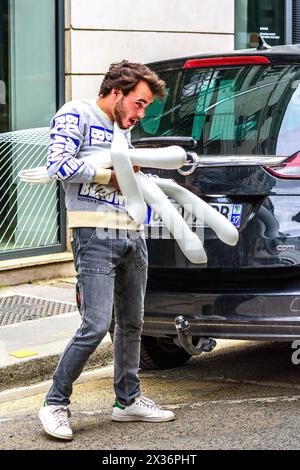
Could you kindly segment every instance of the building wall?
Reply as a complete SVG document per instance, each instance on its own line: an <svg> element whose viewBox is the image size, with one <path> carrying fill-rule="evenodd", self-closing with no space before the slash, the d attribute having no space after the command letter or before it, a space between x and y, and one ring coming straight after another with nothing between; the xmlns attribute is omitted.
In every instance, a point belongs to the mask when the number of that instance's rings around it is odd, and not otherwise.
<svg viewBox="0 0 300 470"><path fill-rule="evenodd" d="M220 52L234 49L234 0L109 0L65 0L66 14L66 100L72 99L91 98L97 95L101 80L110 63L126 59L141 62L149 62L163 59L188 55L194 55L205 52Z"/></svg>

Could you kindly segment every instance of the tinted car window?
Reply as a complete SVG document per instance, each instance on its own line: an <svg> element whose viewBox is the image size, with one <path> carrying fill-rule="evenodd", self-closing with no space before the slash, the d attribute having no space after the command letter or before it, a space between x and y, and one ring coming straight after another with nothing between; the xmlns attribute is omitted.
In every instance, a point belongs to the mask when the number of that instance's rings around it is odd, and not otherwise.
<svg viewBox="0 0 300 470"><path fill-rule="evenodd" d="M296 78L291 82L291 87L286 90L287 97L285 99L287 103L283 117L280 124L276 146L276 154L281 155L292 155L300 150L299 139L300 141L300 82Z"/></svg>
<svg viewBox="0 0 300 470"><path fill-rule="evenodd" d="M190 136L198 141L199 151L203 154L277 154L288 155L300 149L300 136L298 126L300 115L298 103L300 99L298 88L300 81L300 66L259 66L255 65L214 69L188 69L184 71L172 70L159 74L167 82L168 96L161 104L157 100L148 108L140 128L136 129L134 138L150 136ZM285 146L285 138L289 138L290 146Z"/></svg>
<svg viewBox="0 0 300 470"><path fill-rule="evenodd" d="M184 130L182 132L181 127L175 124L178 120L178 111L182 105L180 97L181 93L181 86L184 70L172 70L159 73L160 77L166 82L166 87L167 95L160 103L156 98L154 101L146 110L146 114L142 121L142 125L134 130L133 134L135 138L148 136L167 135L187 135Z"/></svg>

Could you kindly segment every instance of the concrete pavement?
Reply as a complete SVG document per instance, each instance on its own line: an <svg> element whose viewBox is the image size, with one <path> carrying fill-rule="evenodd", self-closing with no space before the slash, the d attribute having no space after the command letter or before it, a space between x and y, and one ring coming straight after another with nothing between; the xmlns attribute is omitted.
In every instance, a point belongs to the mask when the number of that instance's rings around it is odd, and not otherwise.
<svg viewBox="0 0 300 470"><path fill-rule="evenodd" d="M50 301L51 305L66 305L68 313L34 319L0 326L0 389L4 389L50 379L60 356L69 340L80 325L80 316L75 303L75 278L66 278L64 279L56 279L0 289L0 300L6 297L21 296L34 302L43 302L43 300ZM106 365L112 362L112 344L108 334L87 363L86 369ZM13 308L18 310L18 305Z"/></svg>

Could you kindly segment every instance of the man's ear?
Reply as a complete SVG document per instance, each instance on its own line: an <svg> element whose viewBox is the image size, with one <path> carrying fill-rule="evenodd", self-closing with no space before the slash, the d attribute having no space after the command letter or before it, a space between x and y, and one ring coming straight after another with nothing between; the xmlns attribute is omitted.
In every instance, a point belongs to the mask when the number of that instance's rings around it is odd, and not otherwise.
<svg viewBox="0 0 300 470"><path fill-rule="evenodd" d="M113 88L112 90L112 94L114 98L118 98L122 96L123 94L121 90L117 88Z"/></svg>

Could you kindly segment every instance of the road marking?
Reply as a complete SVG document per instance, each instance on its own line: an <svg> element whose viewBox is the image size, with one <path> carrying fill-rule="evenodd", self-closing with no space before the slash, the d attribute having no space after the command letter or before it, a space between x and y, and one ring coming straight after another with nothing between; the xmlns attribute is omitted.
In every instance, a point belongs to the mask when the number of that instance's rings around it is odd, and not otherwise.
<svg viewBox="0 0 300 470"><path fill-rule="evenodd" d="M300 395L289 396L285 396L272 397L268 397L246 398L242 399L220 400L215 400L192 403L164 404L163 408L168 409L181 410L179 409L185 407L188 408L197 408L206 406L217 405L234 405L245 404L268 403L276 403L295 402L300 401ZM72 417L88 416L93 417L101 416L111 414L112 409L111 407L107 409L104 408L99 411L87 411L89 410L72 411ZM0 418L0 423L8 421L13 421L25 419L28 419L28 416L34 416L37 414L36 413L24 414L15 415L12 417L6 417Z"/></svg>
<svg viewBox="0 0 300 470"><path fill-rule="evenodd" d="M267 382L252 380L244 380L236 379L220 376L213 376L211 377L203 378L200 380L204 383L212 383L217 382L238 384L247 385L255 385L265 387L277 388L298 389L300 390L300 384L295 383L275 382L269 381L271 382ZM139 377L144 378L157 378L158 374L156 373L145 373L142 370ZM190 373L181 378L177 378L178 381L183 381L189 378L193 378L194 374ZM159 378L169 379L174 377L170 375L159 374Z"/></svg>
<svg viewBox="0 0 300 470"><path fill-rule="evenodd" d="M11 356L18 358L22 358L34 356L34 355L38 355L38 352L28 350L24 349L22 350L15 351L8 353Z"/></svg>
<svg viewBox="0 0 300 470"><path fill-rule="evenodd" d="M247 385L255 385L264 387L281 388L285 388L300 389L300 384L287 383L281 382L267 382L252 380L242 380L227 378L220 376L222 377L209 377L207 380L203 379L204 382L209 382L220 381L226 383L226 382Z"/></svg>
<svg viewBox="0 0 300 470"><path fill-rule="evenodd" d="M224 405L240 404L249 403L249 404L254 403L265 403L288 402L294 402L300 400L300 395L296 395L292 396L288 396L268 397L246 398L241 399L221 400L215 400L205 401L193 403L180 403L175 405L163 404L164 408L170 408L174 409L182 407L192 407L190 408L207 406L219 404Z"/></svg>

